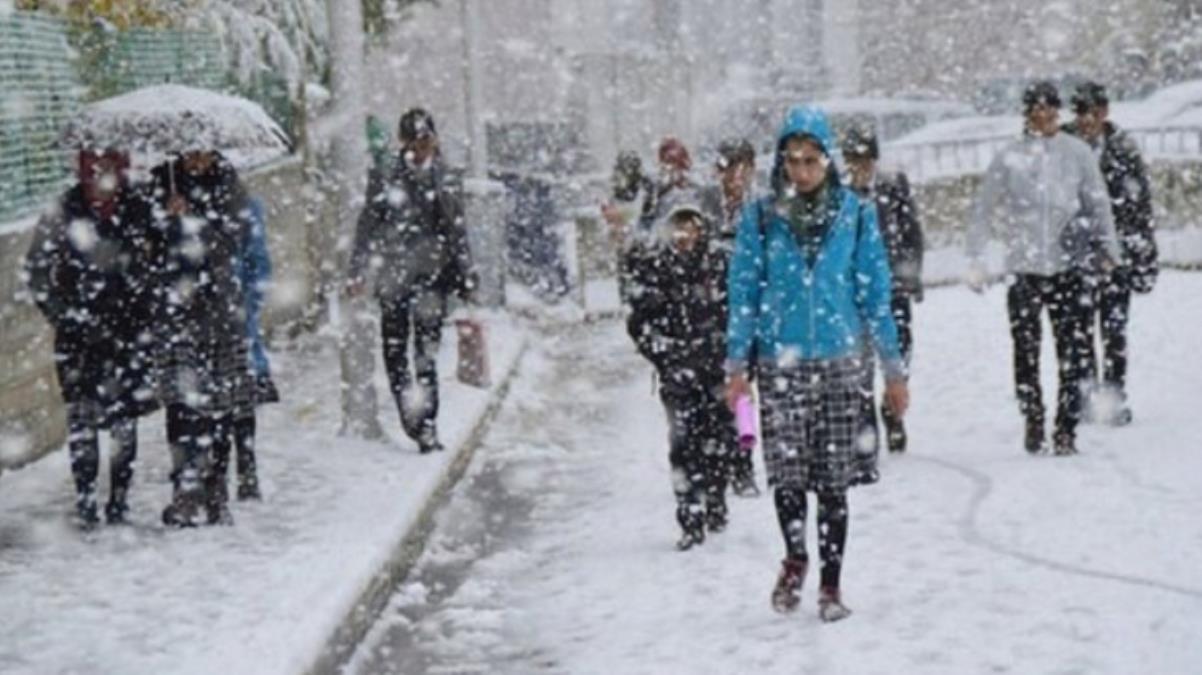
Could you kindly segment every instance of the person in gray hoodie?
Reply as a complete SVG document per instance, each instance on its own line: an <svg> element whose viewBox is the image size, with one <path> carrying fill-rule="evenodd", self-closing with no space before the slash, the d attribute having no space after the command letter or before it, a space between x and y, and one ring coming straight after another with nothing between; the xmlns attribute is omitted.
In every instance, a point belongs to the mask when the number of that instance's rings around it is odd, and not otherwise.
<svg viewBox="0 0 1202 675"><path fill-rule="evenodd" d="M1006 271L1014 278L1008 290L1008 309L1013 340L1016 389L1020 409L1026 420L1025 448L1034 455L1046 448L1043 404L1039 373L1042 310L1047 307L1053 328L1059 371L1059 392L1053 444L1056 455L1076 455L1075 433L1082 409L1081 382L1087 374L1088 347L1083 340L1091 299L1084 277L1110 269L1121 262L1122 253L1117 240L1106 186L1089 145L1059 130L1060 95L1052 83L1044 81L1031 84L1023 94L1025 129L1023 136L1000 151L991 162L978 193L967 235L967 252L971 262L969 283L978 293L984 291L986 275L982 257L987 240L994 237L1006 243Z"/></svg>

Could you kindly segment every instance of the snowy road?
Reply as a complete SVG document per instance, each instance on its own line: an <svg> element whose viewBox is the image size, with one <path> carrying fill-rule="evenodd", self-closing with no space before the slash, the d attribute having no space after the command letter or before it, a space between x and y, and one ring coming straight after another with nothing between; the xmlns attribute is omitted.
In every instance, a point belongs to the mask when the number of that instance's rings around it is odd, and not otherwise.
<svg viewBox="0 0 1202 675"><path fill-rule="evenodd" d="M1202 659L1202 455L1202 417L1195 412L1202 389L1202 276L1167 272L1155 294L1135 299L1130 392L1137 422L1127 428L1084 427L1079 458L1027 457L1020 447L1020 420L1012 399L1003 289L993 288L982 300L959 288L934 291L919 308L910 454L884 458L882 483L855 491L843 591L855 615L844 623L823 626L814 615L813 578L806 587L802 612L785 618L769 611L768 596L782 551L769 498L733 501L732 526L695 552L677 553L666 457L665 425L648 374L616 322L563 333L527 355L523 371L472 468L441 517L424 557L348 670L360 673L686 673L926 673L1194 673ZM1045 384L1052 385L1050 339L1045 339Z"/></svg>

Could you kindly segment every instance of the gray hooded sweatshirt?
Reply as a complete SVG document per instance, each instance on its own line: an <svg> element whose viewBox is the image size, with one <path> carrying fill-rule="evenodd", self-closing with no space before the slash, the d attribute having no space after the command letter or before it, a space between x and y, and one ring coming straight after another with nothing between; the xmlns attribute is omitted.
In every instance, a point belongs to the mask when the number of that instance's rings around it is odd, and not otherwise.
<svg viewBox="0 0 1202 675"><path fill-rule="evenodd" d="M1006 243L1007 251L1007 272L1048 276L1071 270L1097 268L1104 258L1115 264L1121 263L1122 255L1115 232L1109 196L1095 156L1086 143L1065 133L1058 133L1050 137L1027 135L1004 148L993 159L983 179L973 210L966 245L968 257L978 261L989 238L996 238Z"/></svg>

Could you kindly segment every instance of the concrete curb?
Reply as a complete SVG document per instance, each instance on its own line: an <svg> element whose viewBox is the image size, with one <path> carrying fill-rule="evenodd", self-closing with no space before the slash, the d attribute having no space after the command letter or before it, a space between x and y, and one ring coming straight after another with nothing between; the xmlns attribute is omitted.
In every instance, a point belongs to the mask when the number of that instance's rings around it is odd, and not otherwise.
<svg viewBox="0 0 1202 675"><path fill-rule="evenodd" d="M491 399L420 512L417 518L402 538L393 548L388 560L359 594L357 600L327 641L319 656L305 671L306 675L336 675L340 673L383 612L396 589L409 575L421 554L435 525L434 516L449 498L453 489L464 475L492 422L507 399L509 390L529 347L530 339L527 335L523 341L512 364L492 394Z"/></svg>

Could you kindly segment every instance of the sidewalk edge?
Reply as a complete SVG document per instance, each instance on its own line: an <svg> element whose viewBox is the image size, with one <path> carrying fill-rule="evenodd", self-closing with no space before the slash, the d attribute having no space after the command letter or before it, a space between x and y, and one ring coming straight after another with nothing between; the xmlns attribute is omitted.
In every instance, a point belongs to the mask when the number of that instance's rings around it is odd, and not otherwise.
<svg viewBox="0 0 1202 675"><path fill-rule="evenodd" d="M503 379L494 389L487 405L429 497L417 517L393 549L387 561L358 594L358 598L325 643L318 656L304 671L306 675L335 675L341 672L386 607L396 588L411 572L423 550L435 525L434 515L445 504L452 491L464 474L495 417L507 399L510 388L529 347L530 337L526 335Z"/></svg>

